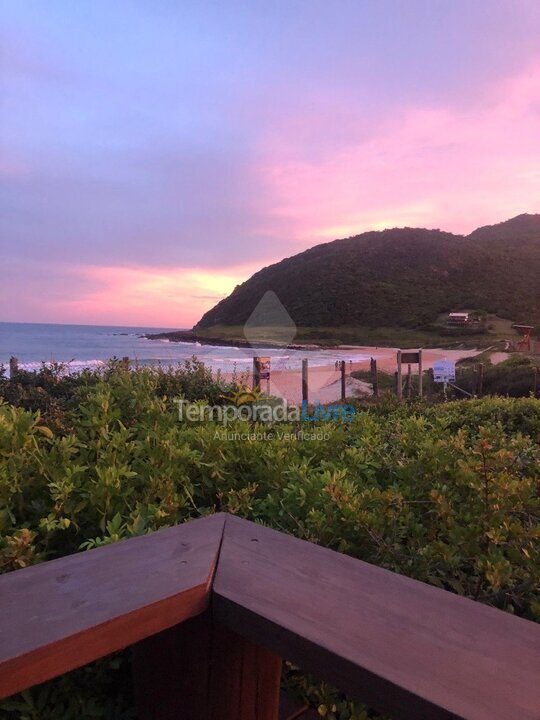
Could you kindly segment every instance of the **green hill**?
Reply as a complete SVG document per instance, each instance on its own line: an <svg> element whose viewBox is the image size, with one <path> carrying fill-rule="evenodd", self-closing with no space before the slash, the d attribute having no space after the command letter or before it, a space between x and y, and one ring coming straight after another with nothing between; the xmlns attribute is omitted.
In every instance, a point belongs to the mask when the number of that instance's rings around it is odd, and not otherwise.
<svg viewBox="0 0 540 720"><path fill-rule="evenodd" d="M319 245L260 270L204 315L193 330L211 336L213 327L243 326L267 290L274 292L299 328L332 328L358 326L365 328L406 328L427 331L437 328L437 318L443 313L465 309L476 309L516 322L540 326L540 214L526 214L496 225L479 228L466 237L436 230L408 228L371 232Z"/></svg>

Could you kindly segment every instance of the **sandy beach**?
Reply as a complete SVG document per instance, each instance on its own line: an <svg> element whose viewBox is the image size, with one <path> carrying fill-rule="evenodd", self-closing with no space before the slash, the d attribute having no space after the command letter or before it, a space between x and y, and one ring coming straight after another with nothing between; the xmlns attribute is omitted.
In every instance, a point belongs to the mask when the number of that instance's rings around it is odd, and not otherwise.
<svg viewBox="0 0 540 720"><path fill-rule="evenodd" d="M352 354L357 355L361 353L369 358L360 362L347 362L347 397L361 397L371 394L371 385L350 377L351 372L357 370L368 370L370 366L370 357L376 358L379 372L394 373L397 369L397 348L351 346L350 348L341 346L340 350L350 349ZM309 401L314 402L318 401L324 404L339 400L341 396L341 382L340 371L334 364L309 368ZM271 395L286 398L289 403L300 403L302 399L301 370L272 370L268 390ZM431 368L435 361L444 359L456 361L462 358L474 356L482 351L467 349L459 350L437 349L424 349L423 354L423 364L424 370ZM267 392L267 383L262 381L262 389Z"/></svg>

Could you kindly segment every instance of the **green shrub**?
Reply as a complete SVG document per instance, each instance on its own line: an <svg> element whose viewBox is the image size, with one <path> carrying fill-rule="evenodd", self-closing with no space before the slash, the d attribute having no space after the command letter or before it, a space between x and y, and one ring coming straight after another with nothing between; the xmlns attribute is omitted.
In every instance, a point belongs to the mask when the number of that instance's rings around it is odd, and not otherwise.
<svg viewBox="0 0 540 720"><path fill-rule="evenodd" d="M21 385L19 401L5 382L12 403L0 402L0 569L5 572L77 551L117 541L221 510L236 514L536 621L540 619L540 606L535 593L540 565L538 511L540 403L532 398L484 398L428 406L420 403L398 404L393 397L359 411L352 421L324 423L330 439L229 441L222 438L223 428L213 423L180 423L172 400L175 394L221 402L228 387L196 366L173 371L144 369L129 373L116 367L75 380L51 379L44 394L59 400L36 405L34 390L44 385L44 378ZM92 717L129 718L130 698L122 681L114 682L92 665L0 704L0 718L55 718L54 712L32 710L32 705L70 707L74 717L84 701L93 704ZM366 717L360 705L353 706L340 695L303 686L311 699L327 707L329 718ZM237 420L230 431L265 430ZM294 434L299 425L284 425L279 429Z"/></svg>
<svg viewBox="0 0 540 720"><path fill-rule="evenodd" d="M493 365L488 360L484 360L484 370L482 386L482 394L487 395L500 395L512 397L529 397L533 392L536 384L540 383L540 378L535 381L535 371L540 376L540 362L530 357L521 355L515 355L500 363ZM474 358L470 362L459 365L456 383L459 387L474 394L476 390L477 377L474 368ZM536 391L540 390L540 385Z"/></svg>

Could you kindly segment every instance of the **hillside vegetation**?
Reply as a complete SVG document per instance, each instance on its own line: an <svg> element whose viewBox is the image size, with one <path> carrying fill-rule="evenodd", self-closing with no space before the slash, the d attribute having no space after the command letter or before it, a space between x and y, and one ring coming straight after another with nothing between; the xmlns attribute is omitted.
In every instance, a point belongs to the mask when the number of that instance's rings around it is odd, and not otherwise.
<svg viewBox="0 0 540 720"><path fill-rule="evenodd" d="M273 291L299 328L364 327L367 334L374 328L405 328L444 335L444 329L437 320L443 312L474 309L519 323L540 325L540 214L520 216L497 225L479 228L466 237L436 230L408 228L371 232L319 245L260 270L204 315L194 329L206 337L211 336L213 328L244 325L266 291Z"/></svg>

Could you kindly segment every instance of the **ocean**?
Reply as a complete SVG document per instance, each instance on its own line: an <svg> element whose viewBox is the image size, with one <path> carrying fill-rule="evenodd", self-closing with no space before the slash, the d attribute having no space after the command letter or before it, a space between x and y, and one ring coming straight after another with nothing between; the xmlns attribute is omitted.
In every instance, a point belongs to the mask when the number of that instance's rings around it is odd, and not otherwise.
<svg viewBox="0 0 540 720"><path fill-rule="evenodd" d="M48 324L11 323L0 322L0 363L8 367L10 356L17 356L21 369L38 370L42 362L58 362L67 363L71 372L86 368L93 368L101 366L112 357L122 358L126 356L142 365L154 364L175 365L195 356L212 369L226 372L251 370L253 355L263 355L271 358L271 367L276 370L299 369L303 358L308 357L311 366L329 365L339 360L358 362L370 357L352 350L331 349L297 350L277 348L271 349L243 348L161 340L150 340L143 336L148 333L168 332L175 329L164 328Z"/></svg>

